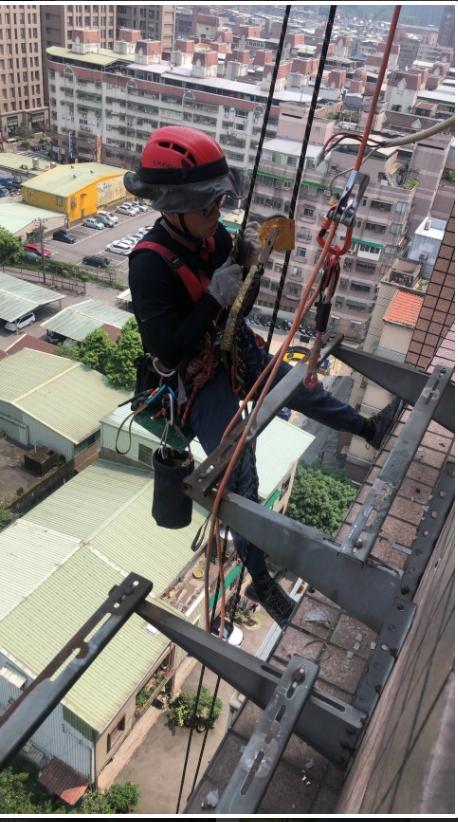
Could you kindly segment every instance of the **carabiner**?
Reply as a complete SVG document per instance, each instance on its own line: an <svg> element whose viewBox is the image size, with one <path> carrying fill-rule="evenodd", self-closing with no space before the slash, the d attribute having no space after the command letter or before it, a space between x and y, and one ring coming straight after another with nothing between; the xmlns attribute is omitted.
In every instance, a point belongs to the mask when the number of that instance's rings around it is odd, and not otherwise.
<svg viewBox="0 0 458 822"><path fill-rule="evenodd" d="M347 253L351 246L353 226L347 226L345 238L342 246L331 245L328 250L328 253L339 257ZM333 221L332 216L335 209L333 208L328 211L328 213L322 222L322 226L316 238L319 245L322 249L324 247L326 239L326 235Z"/></svg>

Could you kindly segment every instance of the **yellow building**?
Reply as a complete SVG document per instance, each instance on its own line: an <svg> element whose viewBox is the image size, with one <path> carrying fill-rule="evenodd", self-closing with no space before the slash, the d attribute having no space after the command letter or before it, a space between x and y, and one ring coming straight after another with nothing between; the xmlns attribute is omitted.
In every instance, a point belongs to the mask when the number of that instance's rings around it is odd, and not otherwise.
<svg viewBox="0 0 458 822"><path fill-rule="evenodd" d="M129 197L124 187L123 180L125 170L117 167L94 162L59 165L25 182L22 189L23 201L31 205L66 214L69 224L95 213L99 209Z"/></svg>

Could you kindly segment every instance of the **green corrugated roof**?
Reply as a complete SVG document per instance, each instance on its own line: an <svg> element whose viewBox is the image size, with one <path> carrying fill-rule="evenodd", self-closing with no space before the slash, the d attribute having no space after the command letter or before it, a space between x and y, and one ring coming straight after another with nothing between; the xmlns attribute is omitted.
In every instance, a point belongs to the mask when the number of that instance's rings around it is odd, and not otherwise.
<svg viewBox="0 0 458 822"><path fill-rule="evenodd" d="M70 536L65 536L48 528L44 528L20 518L0 533L0 563L2 579L8 584L2 584L2 594L0 600L0 620L36 588L49 575L79 547L81 541Z"/></svg>
<svg viewBox="0 0 458 822"><path fill-rule="evenodd" d="M0 199L0 226L15 234L21 231L31 224L36 219L48 220L57 218L63 223L63 215L60 213L40 208L14 200L9 199L5 203L6 198Z"/></svg>
<svg viewBox="0 0 458 822"><path fill-rule="evenodd" d="M23 349L15 354L14 357L7 357L0 361L0 398L5 401L14 401L47 382L53 379L69 370L74 370L77 363L64 358L31 349Z"/></svg>
<svg viewBox="0 0 458 822"><path fill-rule="evenodd" d="M105 324L111 325L120 329L126 324L131 315L125 311L108 305L101 301L94 299L89 299L84 302L72 305L62 310L41 325L43 327L49 329L70 339L80 342L91 332Z"/></svg>
<svg viewBox="0 0 458 822"><path fill-rule="evenodd" d="M190 547L193 538L204 517L198 508L194 505L193 520L190 526L175 531L158 527L151 515L153 484L151 473L138 469L125 467L110 461L99 460L25 515L26 520L45 527L49 527L66 535L88 541L111 562L127 571L133 570L154 581L154 593L159 596L179 574L185 565L195 557Z"/></svg>
<svg viewBox="0 0 458 822"><path fill-rule="evenodd" d="M133 62L135 59L135 55L128 55L118 54L111 50L102 48L96 53L80 54L68 48L57 46L52 46L46 49L47 54L51 57L57 57L68 58L75 62L82 62L105 67L116 61Z"/></svg>
<svg viewBox="0 0 458 822"><path fill-rule="evenodd" d="M97 372L79 363L47 353L24 348L13 356L0 360L0 399L10 402L32 417L76 444L98 430L100 419L129 396L128 392L118 390L109 386L105 378Z"/></svg>
<svg viewBox="0 0 458 822"><path fill-rule="evenodd" d="M111 177L124 175L125 170L121 168L94 162L88 163L76 163L72 165L58 165L54 168L44 172L35 178L24 182L23 187L23 192L29 189L64 197L69 196L95 182Z"/></svg>
<svg viewBox="0 0 458 822"><path fill-rule="evenodd" d="M63 298L63 295L39 285L34 284L10 275L0 271L0 319L7 321L13 321L40 306L45 305Z"/></svg>
<svg viewBox="0 0 458 822"><path fill-rule="evenodd" d="M36 676L99 606L112 587L122 582L123 576L102 559L96 556L89 547L83 547L60 567L32 594L0 623L0 646L24 668ZM168 643L168 639L159 633L154 634L146 630L144 621L134 614L62 701L70 710L99 732L103 730L145 676Z"/></svg>

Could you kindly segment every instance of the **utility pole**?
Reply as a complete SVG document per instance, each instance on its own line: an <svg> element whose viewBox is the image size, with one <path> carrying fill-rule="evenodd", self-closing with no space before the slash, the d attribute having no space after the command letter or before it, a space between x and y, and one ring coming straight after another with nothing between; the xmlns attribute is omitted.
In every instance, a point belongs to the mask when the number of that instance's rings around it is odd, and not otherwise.
<svg viewBox="0 0 458 822"><path fill-rule="evenodd" d="M41 260L42 272L43 284L46 284L45 258L44 253L44 242L43 238L45 221L41 218L39 218L34 221L38 227L40 244L41 254Z"/></svg>

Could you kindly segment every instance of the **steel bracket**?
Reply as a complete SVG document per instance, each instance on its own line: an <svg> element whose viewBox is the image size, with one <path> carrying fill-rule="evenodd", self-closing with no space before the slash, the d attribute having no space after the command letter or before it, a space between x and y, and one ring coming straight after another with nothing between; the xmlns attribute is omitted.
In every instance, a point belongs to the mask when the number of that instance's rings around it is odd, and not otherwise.
<svg viewBox="0 0 458 822"><path fill-rule="evenodd" d="M100 653L132 615L138 605L150 592L152 588L151 582L131 572L121 584L112 589L105 601L44 669L31 684L0 718L0 768L21 748ZM69 657L76 654L53 680L52 676L65 664ZM96 631L92 637L91 634L104 619L107 619Z"/></svg>
<svg viewBox="0 0 458 822"><path fill-rule="evenodd" d="M349 554L364 562L369 555L378 536L383 522L387 515L396 494L433 416L438 403L444 395L451 378L452 370L438 365L429 377L413 409L410 417L403 427L396 442L369 493L346 537L342 544L342 552Z"/></svg>
<svg viewBox="0 0 458 822"><path fill-rule="evenodd" d="M396 571L368 563L362 563L353 557L342 552L341 548L318 531L260 505L239 495L229 492L222 499L219 515L223 523L266 553L281 567L286 567L336 603L349 614L378 632L383 624L387 610L399 592L401 575ZM214 496L197 494L193 497L207 509L211 511Z"/></svg>
<svg viewBox="0 0 458 822"><path fill-rule="evenodd" d="M333 353L334 356L354 369L371 381L381 386L410 405L415 405L429 379L430 375L408 365L399 363L362 350L348 347L339 343ZM435 410L433 416L434 420L451 431L455 431L454 416L454 386L449 384Z"/></svg>
<svg viewBox="0 0 458 822"><path fill-rule="evenodd" d="M236 647L232 646L151 602L143 602L137 608L137 614L155 627L162 633L192 656L233 686L250 700L263 709L268 705L282 676L281 670ZM346 766L355 750L365 721L365 714L335 697L313 690L303 707L296 724L295 733L314 748L340 767Z"/></svg>
<svg viewBox="0 0 458 822"><path fill-rule="evenodd" d="M256 813L294 729L298 719L310 694L319 670L317 665L298 655L293 655L281 677L249 741L244 749L239 763L232 776L216 809L218 814L228 814L236 812Z"/></svg>

